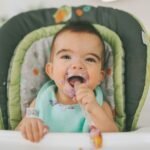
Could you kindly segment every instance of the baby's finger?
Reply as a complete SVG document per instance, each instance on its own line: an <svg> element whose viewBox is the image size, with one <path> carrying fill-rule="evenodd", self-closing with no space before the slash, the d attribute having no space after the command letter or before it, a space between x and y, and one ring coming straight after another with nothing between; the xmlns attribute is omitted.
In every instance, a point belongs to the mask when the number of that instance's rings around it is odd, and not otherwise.
<svg viewBox="0 0 150 150"><path fill-rule="evenodd" d="M32 125L30 124L29 124L25 127L25 131L27 139L33 142L34 142L33 133L32 129Z"/></svg>
<svg viewBox="0 0 150 150"><path fill-rule="evenodd" d="M27 136L26 131L24 126L21 126L19 130L20 130L22 135L26 140L27 138Z"/></svg>
<svg viewBox="0 0 150 150"><path fill-rule="evenodd" d="M88 89L84 89L82 88L76 92L76 98L79 103L83 100L82 99L87 97L87 98L91 95L89 90Z"/></svg>
<svg viewBox="0 0 150 150"><path fill-rule="evenodd" d="M86 88L82 88L82 86L77 92L76 90L76 95L84 95L82 94L86 95L84 94L89 95L90 94L90 90Z"/></svg>
<svg viewBox="0 0 150 150"><path fill-rule="evenodd" d="M77 94L76 98L78 103L81 104L83 104L83 100L86 99L87 95L86 97L86 94L82 93L81 94Z"/></svg>
<svg viewBox="0 0 150 150"><path fill-rule="evenodd" d="M40 120L38 123L39 132L40 140L48 131L48 127L44 125Z"/></svg>
<svg viewBox="0 0 150 150"><path fill-rule="evenodd" d="M40 136L40 131L38 130L40 130L38 125L38 121L35 122L34 120L32 123L32 125L33 139L34 142L38 142L39 141L41 137Z"/></svg>
<svg viewBox="0 0 150 150"><path fill-rule="evenodd" d="M44 133L44 135L48 133L49 129L48 131L48 126L44 125L43 135Z"/></svg>
<svg viewBox="0 0 150 150"><path fill-rule="evenodd" d="M38 121L38 126L40 139L41 138L43 137L43 124L41 124L41 121Z"/></svg>

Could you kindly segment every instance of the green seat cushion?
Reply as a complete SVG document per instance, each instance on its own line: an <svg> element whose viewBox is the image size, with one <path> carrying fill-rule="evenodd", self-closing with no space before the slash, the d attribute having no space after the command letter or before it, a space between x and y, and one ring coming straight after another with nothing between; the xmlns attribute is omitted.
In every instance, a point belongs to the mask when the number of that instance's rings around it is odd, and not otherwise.
<svg viewBox="0 0 150 150"><path fill-rule="evenodd" d="M4 129L4 127L2 115L1 108L0 110L0 129Z"/></svg>

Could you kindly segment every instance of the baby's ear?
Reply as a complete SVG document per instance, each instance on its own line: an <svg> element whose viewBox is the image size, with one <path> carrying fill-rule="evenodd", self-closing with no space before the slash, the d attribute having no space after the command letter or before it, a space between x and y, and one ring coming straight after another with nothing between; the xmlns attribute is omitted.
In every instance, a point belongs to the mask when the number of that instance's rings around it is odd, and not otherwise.
<svg viewBox="0 0 150 150"><path fill-rule="evenodd" d="M49 63L46 64L45 69L46 74L52 79L53 79L53 64L49 62Z"/></svg>
<svg viewBox="0 0 150 150"><path fill-rule="evenodd" d="M105 70L101 70L100 75L100 82L101 84L101 80L102 82L105 78L106 73Z"/></svg>

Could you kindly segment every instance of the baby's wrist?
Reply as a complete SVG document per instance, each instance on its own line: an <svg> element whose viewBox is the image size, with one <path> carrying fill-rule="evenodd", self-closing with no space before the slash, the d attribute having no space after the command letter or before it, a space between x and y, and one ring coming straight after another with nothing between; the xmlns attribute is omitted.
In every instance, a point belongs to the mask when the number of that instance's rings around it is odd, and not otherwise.
<svg viewBox="0 0 150 150"><path fill-rule="evenodd" d="M26 117L33 118L39 118L39 111L37 109L29 107L30 108L26 108Z"/></svg>
<svg viewBox="0 0 150 150"><path fill-rule="evenodd" d="M98 103L96 102L95 102L91 104L91 110L90 111L93 116L95 113L95 111L96 113L99 108L100 107Z"/></svg>

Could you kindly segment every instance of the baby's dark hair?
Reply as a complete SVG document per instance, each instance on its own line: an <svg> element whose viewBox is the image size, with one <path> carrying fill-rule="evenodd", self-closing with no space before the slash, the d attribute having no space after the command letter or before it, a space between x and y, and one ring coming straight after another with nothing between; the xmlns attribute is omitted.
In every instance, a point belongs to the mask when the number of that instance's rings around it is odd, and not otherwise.
<svg viewBox="0 0 150 150"><path fill-rule="evenodd" d="M95 35L99 38L102 45L102 67L104 63L105 53L105 49L104 42L101 35L97 30L90 22L86 21L72 21L67 23L66 24L66 25L56 33L53 39L51 46L51 51L53 51L55 41L57 37L57 36L66 31L70 31L78 33L90 33ZM52 60L51 57L50 59Z"/></svg>

